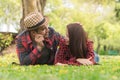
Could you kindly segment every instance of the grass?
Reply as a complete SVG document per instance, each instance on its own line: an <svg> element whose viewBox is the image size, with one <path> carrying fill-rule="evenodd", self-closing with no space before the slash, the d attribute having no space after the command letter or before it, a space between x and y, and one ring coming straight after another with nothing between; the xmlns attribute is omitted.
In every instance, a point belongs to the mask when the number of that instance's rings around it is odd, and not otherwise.
<svg viewBox="0 0 120 80"><path fill-rule="evenodd" d="M100 56L100 65L88 66L53 66L43 65L29 66L25 66L13 65L12 62L19 62L17 58L16 54L7 54L3 56L0 56L0 80L120 80L120 56Z"/></svg>

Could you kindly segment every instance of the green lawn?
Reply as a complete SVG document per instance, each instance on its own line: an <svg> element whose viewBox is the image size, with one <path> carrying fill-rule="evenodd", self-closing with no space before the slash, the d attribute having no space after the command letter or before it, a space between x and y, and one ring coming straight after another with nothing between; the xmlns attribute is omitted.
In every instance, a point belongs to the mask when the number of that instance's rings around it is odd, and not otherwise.
<svg viewBox="0 0 120 80"><path fill-rule="evenodd" d="M14 54L8 54L4 56L0 56L0 80L120 80L120 56L100 56L100 65L88 66L83 66L77 67L79 66L51 66L43 65L29 66L25 66L13 65L11 64L13 61L18 63L18 60L16 55Z"/></svg>

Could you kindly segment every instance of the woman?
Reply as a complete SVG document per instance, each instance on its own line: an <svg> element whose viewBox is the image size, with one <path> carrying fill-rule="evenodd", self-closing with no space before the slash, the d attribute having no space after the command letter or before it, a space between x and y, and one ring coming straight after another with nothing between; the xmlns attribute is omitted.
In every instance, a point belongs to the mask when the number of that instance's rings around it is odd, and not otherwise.
<svg viewBox="0 0 120 80"><path fill-rule="evenodd" d="M70 23L72 24L68 24L67 27L66 36L65 40L61 40L60 43L59 49L56 54L55 59L55 65L78 65L76 66L83 65L91 65L95 64L94 58L93 43L93 42L88 39L86 33L83 28L81 24L79 23Z"/></svg>

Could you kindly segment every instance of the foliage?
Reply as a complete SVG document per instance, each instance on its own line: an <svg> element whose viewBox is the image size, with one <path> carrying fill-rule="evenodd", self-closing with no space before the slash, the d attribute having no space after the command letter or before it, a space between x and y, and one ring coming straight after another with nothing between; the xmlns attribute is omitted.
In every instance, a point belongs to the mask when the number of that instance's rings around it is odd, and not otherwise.
<svg viewBox="0 0 120 80"><path fill-rule="evenodd" d="M20 8L21 3L20 5L20 0L0 0L0 28L7 26L11 26L11 25L15 28L14 26L18 26L20 20L21 6ZM13 34L8 34L10 33L6 34L8 33L2 34L0 31L0 52L5 48L10 45L12 40L13 40L12 35Z"/></svg>
<svg viewBox="0 0 120 80"><path fill-rule="evenodd" d="M120 24L117 20L116 22L115 11L115 4L116 4L114 0L108 1L110 0L89 0L91 1L87 0L67 0L65 1L57 3L56 1L56 4L51 1L48 1L46 8L47 10L49 7L49 10L44 12L48 15L50 19L50 25L51 25L59 32L64 35L65 35L65 30L66 25L72 22L80 22L83 26L87 32L89 36L89 38L93 40L95 45L95 47L94 45L95 51L98 46L98 38L100 42L99 42L101 46L100 45L100 50L104 50L103 47L104 45L107 46L107 51L109 48L109 46L113 47L112 49L116 50L120 50L120 49L118 49L120 46L120 45L117 44L120 38L119 38L118 34L120 34L119 31L118 25ZM57 0L59 1L61 0ZM59 6L56 6L57 5Z"/></svg>
<svg viewBox="0 0 120 80"><path fill-rule="evenodd" d="M101 46L99 51L102 50L104 51L103 46L106 46L108 51L110 49L120 51L119 47L120 47L119 43L118 45L120 38L120 26L119 28L120 22L119 17L116 17L117 12L118 14L119 8L119 2L117 3L116 4L115 0L58 0L54 1L50 0L47 0L47 4L44 11L45 15L49 16L49 25L53 27L54 29L60 33L60 34L65 35L66 31L66 25L72 22L79 22L81 23L88 34L90 39L92 39L94 42L94 49L96 50L98 46L98 38L100 42L99 42ZM20 0L0 0L0 24L4 23L8 25L16 23L18 26L20 18L22 12L21 11L21 6ZM16 16L13 16L14 15Z"/></svg>
<svg viewBox="0 0 120 80"><path fill-rule="evenodd" d="M116 18L115 5L115 0L58 0L54 1L50 0L46 0L48 1L45 9L45 14L49 16L50 26L52 26L59 32L64 35L65 35L65 28L68 23L75 22L80 22L88 33L90 38L94 40L95 46L95 50L97 46L97 41L96 37L100 39L100 44L102 45L100 48L100 53L103 54L108 54L109 49L110 50L118 50L120 53L120 47L119 43L120 39L120 26L119 28L120 23L119 18ZM41 65L31 66L33 65L27 66L21 66L13 64L11 63L14 62L20 63L19 62L16 54L12 53L14 54L5 54L4 56L0 56L0 80L51 80L103 80L120 80L120 75L119 77L120 71L120 56L100 56L100 64L102 65L88 66L55 66ZM20 17L22 12L21 13L21 9L20 4L21 6L20 0L0 0L0 24L6 23L9 27L10 24L19 24ZM0 46L8 46L12 40L11 35L4 35L0 34L0 43L1 41ZM106 45L108 49L108 51L104 51L103 46Z"/></svg>
<svg viewBox="0 0 120 80"><path fill-rule="evenodd" d="M0 33L0 52L5 48L10 45L13 40L12 34L8 34L10 33L6 34L8 33L4 34Z"/></svg>
<svg viewBox="0 0 120 80"><path fill-rule="evenodd" d="M20 4L21 6L20 1L21 0L0 0L0 21L1 23L0 24L3 24L4 23L8 25L13 24L19 24L20 18L21 8Z"/></svg>
<svg viewBox="0 0 120 80"><path fill-rule="evenodd" d="M115 3L116 7L115 5L116 18L119 20L120 20L120 0L116 0L116 5Z"/></svg>
<svg viewBox="0 0 120 80"><path fill-rule="evenodd" d="M32 66L33 65L27 66L12 65L11 63L14 61L18 63L17 55L13 53L14 54L7 54L4 56L0 56L0 76L1 80L120 80L120 75L119 77L120 71L120 59L119 61L120 56L100 56L100 65L88 66L57 66L40 65Z"/></svg>

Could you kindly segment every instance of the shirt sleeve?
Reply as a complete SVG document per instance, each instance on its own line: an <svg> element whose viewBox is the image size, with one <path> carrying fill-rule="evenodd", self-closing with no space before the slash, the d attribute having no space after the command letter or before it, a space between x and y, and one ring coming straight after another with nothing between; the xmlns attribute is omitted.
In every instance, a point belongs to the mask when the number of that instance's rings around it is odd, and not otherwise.
<svg viewBox="0 0 120 80"><path fill-rule="evenodd" d="M77 59L71 55L69 49L67 45L65 45L65 41L63 40L61 40L60 43L59 49L58 49L55 57L55 61L54 64L59 63L61 63L71 65L76 65L77 66L81 64L75 60Z"/></svg>
<svg viewBox="0 0 120 80"><path fill-rule="evenodd" d="M90 61L94 62L92 63L95 64L94 57L95 57L93 47L93 41L88 40L87 43L87 58L91 60Z"/></svg>
<svg viewBox="0 0 120 80"><path fill-rule="evenodd" d="M53 41L55 46L58 46L60 41L64 38L64 37L57 32L51 27L49 27L49 38Z"/></svg>
<svg viewBox="0 0 120 80"><path fill-rule="evenodd" d="M19 59L21 65L34 65L36 62L37 58L39 58L40 57L43 50L41 51L39 51L35 46L30 53L29 49L27 49L28 44L26 43L28 42L25 42L19 39L17 39L16 42L16 48ZM43 47L43 49L44 49L44 48Z"/></svg>

